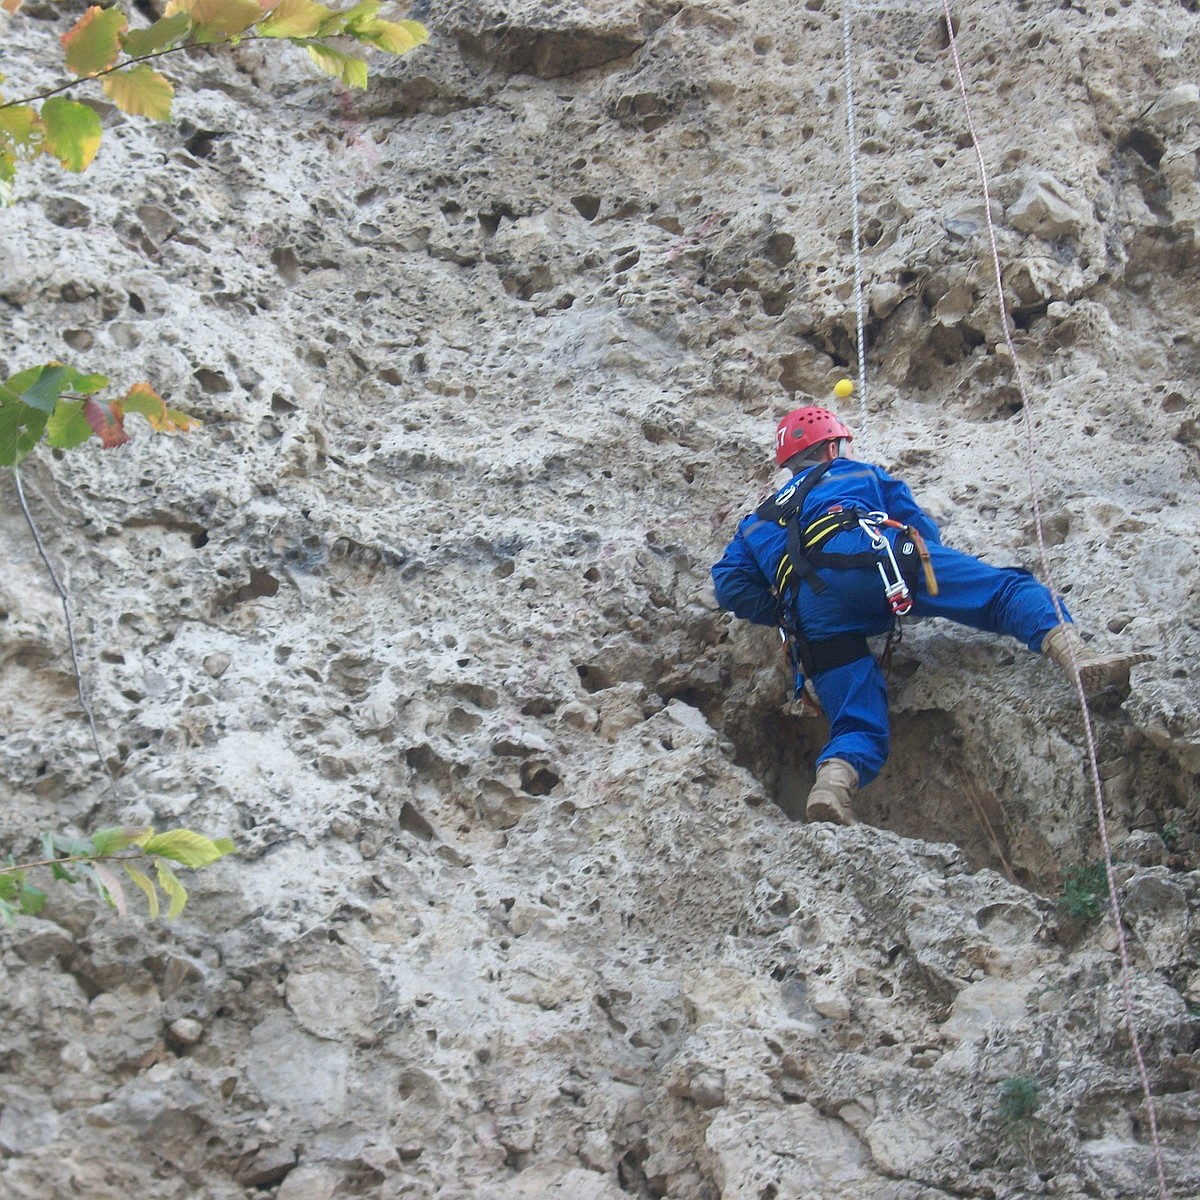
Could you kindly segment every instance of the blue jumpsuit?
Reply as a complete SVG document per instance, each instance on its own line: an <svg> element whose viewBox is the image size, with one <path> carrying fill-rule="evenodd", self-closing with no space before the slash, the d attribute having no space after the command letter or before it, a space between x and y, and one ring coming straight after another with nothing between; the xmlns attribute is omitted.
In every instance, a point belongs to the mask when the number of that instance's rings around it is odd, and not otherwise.
<svg viewBox="0 0 1200 1200"><path fill-rule="evenodd" d="M914 616L940 616L977 629L1016 637L1035 653L1060 620L1049 590L1020 568L996 568L972 556L942 546L936 524L916 503L908 486L872 464L841 458L835 460L805 500L800 520L802 529L836 506L882 512L916 529L927 542L939 595L929 596L922 578L913 592ZM870 655L841 666L816 672L811 680L831 726L830 738L817 763L836 757L852 764L862 787L876 778L889 753L889 731L886 682L876 659ZM791 592L791 617L811 643L843 634L878 635L888 632L893 619L878 570L872 566L853 569L820 568L818 573L828 586L818 595L806 582ZM739 617L763 625L780 625L780 613L769 585L787 548L786 528L751 514L742 520L721 561L711 569L718 603ZM833 554L853 554L871 550L869 535L857 527L837 533L821 550ZM883 534L894 544L898 531L884 529ZM803 478L812 467L806 467L786 487Z"/></svg>

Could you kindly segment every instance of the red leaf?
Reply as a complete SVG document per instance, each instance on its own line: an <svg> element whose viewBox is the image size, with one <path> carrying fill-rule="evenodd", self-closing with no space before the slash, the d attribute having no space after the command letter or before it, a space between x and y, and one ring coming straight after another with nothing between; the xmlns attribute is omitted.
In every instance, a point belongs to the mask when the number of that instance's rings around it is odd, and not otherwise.
<svg viewBox="0 0 1200 1200"><path fill-rule="evenodd" d="M84 417L102 443L103 449L111 449L129 442L130 438L123 427L124 416L119 403L108 405L89 397L84 403L82 411Z"/></svg>

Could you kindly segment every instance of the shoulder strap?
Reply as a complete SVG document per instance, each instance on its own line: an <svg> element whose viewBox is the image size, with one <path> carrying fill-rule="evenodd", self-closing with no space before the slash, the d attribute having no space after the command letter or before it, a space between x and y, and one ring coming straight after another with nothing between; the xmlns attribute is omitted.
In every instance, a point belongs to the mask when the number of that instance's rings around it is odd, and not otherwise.
<svg viewBox="0 0 1200 1200"><path fill-rule="evenodd" d="M783 525L794 515L799 515L809 494L836 460L829 460L817 465L808 472L800 483L787 487L761 503L755 511L755 515L761 520L774 522Z"/></svg>
<svg viewBox="0 0 1200 1200"><path fill-rule="evenodd" d="M780 562L774 582L775 588L780 596L786 595L789 588L798 588L801 582L808 582L815 592L822 592L826 586L803 551L800 518L805 501L835 460L828 460L812 468L799 483L784 489L761 504L754 514L761 520L787 526L787 551Z"/></svg>

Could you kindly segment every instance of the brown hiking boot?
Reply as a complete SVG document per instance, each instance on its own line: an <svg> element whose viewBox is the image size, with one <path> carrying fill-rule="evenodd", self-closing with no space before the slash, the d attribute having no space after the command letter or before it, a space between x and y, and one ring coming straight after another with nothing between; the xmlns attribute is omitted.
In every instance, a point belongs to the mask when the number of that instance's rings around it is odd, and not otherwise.
<svg viewBox="0 0 1200 1200"><path fill-rule="evenodd" d="M829 822L847 826L857 824L857 818L850 800L857 789L858 775L854 768L845 760L833 758L822 763L817 770L815 781L806 801L806 817L809 822Z"/></svg>
<svg viewBox="0 0 1200 1200"><path fill-rule="evenodd" d="M1073 678L1072 655L1086 696L1091 699L1111 687L1122 693L1128 692L1130 684L1130 669L1136 665L1153 660L1154 656L1147 653L1100 653L1090 648L1082 639L1074 625L1064 624L1057 627L1046 636L1042 644L1042 652L1063 668L1069 677Z"/></svg>

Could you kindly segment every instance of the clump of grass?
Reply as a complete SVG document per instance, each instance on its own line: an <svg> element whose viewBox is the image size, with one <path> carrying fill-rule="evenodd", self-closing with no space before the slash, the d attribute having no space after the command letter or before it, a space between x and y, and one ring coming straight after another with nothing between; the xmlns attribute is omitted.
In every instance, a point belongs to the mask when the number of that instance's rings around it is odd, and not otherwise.
<svg viewBox="0 0 1200 1200"><path fill-rule="evenodd" d="M1026 1077L1013 1077L1004 1081L1001 1086L998 1107L1001 1117L1012 1123L1028 1122L1033 1118L1040 1104L1040 1089L1035 1081Z"/></svg>
<svg viewBox="0 0 1200 1200"><path fill-rule="evenodd" d="M1108 905L1107 873L1103 861L1090 864L1079 864L1067 871L1059 902L1063 910L1071 917L1082 919L1092 919L1098 917Z"/></svg>

